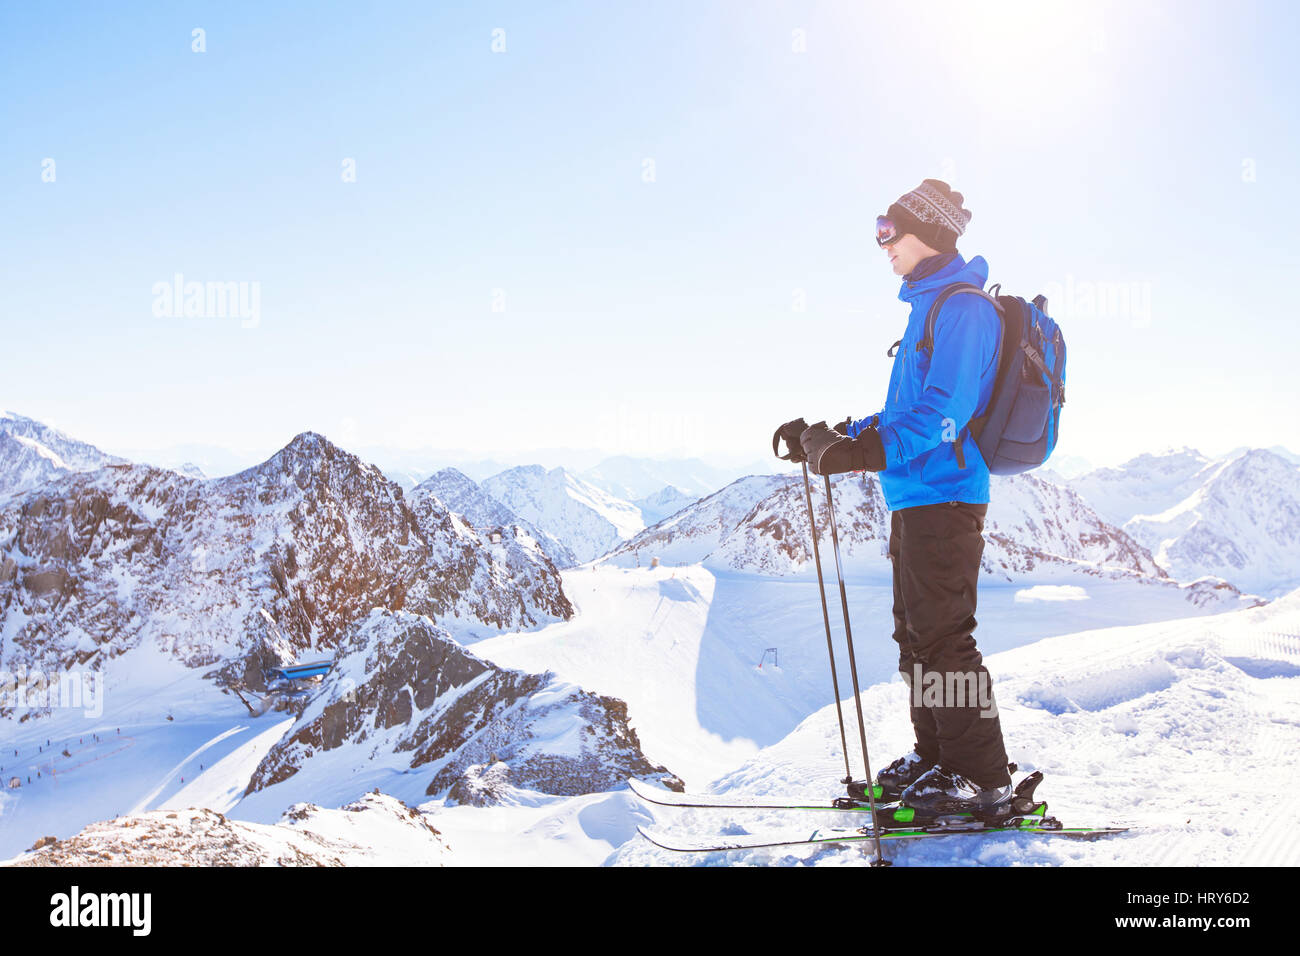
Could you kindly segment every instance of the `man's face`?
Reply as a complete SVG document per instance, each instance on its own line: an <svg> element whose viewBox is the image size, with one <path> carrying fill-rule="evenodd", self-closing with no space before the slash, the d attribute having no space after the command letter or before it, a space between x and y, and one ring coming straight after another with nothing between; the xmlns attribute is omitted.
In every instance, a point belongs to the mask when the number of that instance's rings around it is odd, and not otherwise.
<svg viewBox="0 0 1300 956"><path fill-rule="evenodd" d="M937 254L937 250L932 249L914 235L909 233L903 235L895 242L882 248L891 263L893 271L896 275L903 276L912 272L924 259Z"/></svg>

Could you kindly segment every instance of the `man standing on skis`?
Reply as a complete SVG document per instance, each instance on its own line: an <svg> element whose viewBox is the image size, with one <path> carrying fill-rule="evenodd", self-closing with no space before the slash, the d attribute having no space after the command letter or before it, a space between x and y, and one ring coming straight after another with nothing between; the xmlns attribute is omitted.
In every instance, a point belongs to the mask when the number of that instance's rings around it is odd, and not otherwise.
<svg viewBox="0 0 1300 956"><path fill-rule="evenodd" d="M877 414L828 428L824 422L807 428L801 419L781 427L790 447L800 446L812 470L821 476L860 470L877 472L891 519L889 553L893 567L893 637L900 649L899 668L911 692L911 716L916 738L915 749L876 775L884 800L899 799L925 813L995 812L1012 798L1007 756L987 671L973 637L984 520L989 500L990 474L967 425L989 405L996 376L1002 322L991 303L978 295L952 295L945 300L934 323L932 351L924 343L927 314L944 287L959 283L984 288L989 268L981 256L965 262L955 245L971 218L962 196L940 180L928 179L890 206L877 220L877 242L902 280L899 298L911 307L906 331L897 346L884 408ZM952 693L975 686L979 694Z"/></svg>

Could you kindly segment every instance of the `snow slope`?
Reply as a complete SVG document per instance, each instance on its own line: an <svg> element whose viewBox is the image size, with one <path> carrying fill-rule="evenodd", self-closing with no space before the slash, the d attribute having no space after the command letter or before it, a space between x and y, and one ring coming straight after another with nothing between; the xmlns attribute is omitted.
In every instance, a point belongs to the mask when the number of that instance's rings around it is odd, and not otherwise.
<svg viewBox="0 0 1300 956"><path fill-rule="evenodd" d="M106 662L97 675L104 681L88 707L58 707L39 719L0 718L0 780L19 776L20 788L0 790L0 859L17 854L42 836L68 837L90 823L155 809L203 805L223 814L240 799L255 765L292 722L279 712L252 719L236 698L221 693L204 675L205 668L192 668L149 647L135 647Z"/></svg>
<svg viewBox="0 0 1300 956"><path fill-rule="evenodd" d="M831 690L821 606L815 577L808 573L780 579L696 566L627 569L601 564L563 572L563 587L578 610L572 620L529 633L505 635L474 644L474 652L501 666L529 670L546 669L593 692L624 699L646 758L670 768L693 790L791 732L808 715L829 703ZM1179 588L1155 586L1137 579L1072 576L1073 600L1064 606L1043 583L981 586L977 636L982 651L992 653L1082 628L1186 618L1201 613ZM851 575L847 589L862 685L890 680L897 668L897 651L892 639L892 586L866 573ZM832 628L838 643L843 635L832 579L829 593ZM837 644L843 695L850 689L842 642ZM777 666L773 665L768 649L776 648Z"/></svg>
<svg viewBox="0 0 1300 956"><path fill-rule="evenodd" d="M1300 590L1270 605L1195 619L1079 632L1034 643L987 659L1010 754L1024 772L1042 770L1046 779L1037 793L1066 825L1119 824L1134 828L1126 834L1091 843L1013 833L980 838L955 837L895 845L885 851L898 865L1300 865L1300 832L1275 825L1300 816L1295 784L1300 766ZM813 781L833 782L844 772L835 712L829 705L806 719L793 733L717 781L712 791L737 796L825 796ZM802 833L819 826L845 825L832 814L653 809L658 825L691 835ZM912 746L904 684L897 680L871 687L862 698L876 768ZM869 852L859 846L728 852L727 864L861 866ZM609 862L626 865L720 862L720 858L675 855L642 842L628 841ZM861 755L850 740L851 764L861 768Z"/></svg>
<svg viewBox="0 0 1300 956"><path fill-rule="evenodd" d="M1300 864L1297 843L1266 823L1295 816L1294 781L1300 771L1300 594L1292 593L1268 606L1206 616L1176 594L1122 580L1083 579L1084 597L1052 586L982 588L978 637L987 651L1013 759L1048 777L1039 793L1067 823L1126 822L1145 829L1093 844L1010 835L975 842L943 838L890 851L900 864L1117 864L1138 867L1179 863ZM862 848L757 852L720 858L669 856L639 841L634 826L652 822L699 835L719 829L799 831L837 823L812 814L732 814L650 809L623 790L563 798L519 790L505 806L451 806L439 798L419 804L420 818L439 830L440 842L422 845L402 839L403 830L309 828L331 840L346 838L356 845L290 853L284 807L228 805L244 789L257 752L285 721L284 714L257 718L177 662L137 649L115 659L104 713L96 719L65 708L40 721L3 724L5 745L21 750L20 764L64 768L16 791L0 791L0 860L51 834L62 862L315 862L590 865L700 862L859 865L867 861ZM843 773L815 582L719 573L700 568L637 570L598 566L566 571L564 584L579 613L569 622L475 644L475 653L503 664L536 660L596 693L620 693L648 758L678 769L692 787L736 794L828 796ZM857 579L850 590L872 756L877 766L911 744L901 684L892 671L885 588ZM377 781L360 772L335 775L312 803L340 807L370 791ZM202 803L225 815L170 819L164 813ZM780 644L779 666L756 667L762 647ZM48 737L73 756L36 752ZM81 843L68 841L83 826L102 819ZM76 742L94 731L102 742Z"/></svg>
<svg viewBox="0 0 1300 956"><path fill-rule="evenodd" d="M250 811L272 819L286 803L319 798L363 774L408 803L431 795L481 806L509 801L517 790L572 795L609 790L633 775L681 787L664 768L651 766L642 756L635 733L628 730L623 702L594 695L548 674L499 669L458 644L446 630L417 615L376 609L341 641L331 670L295 721L252 773L240 815Z"/></svg>

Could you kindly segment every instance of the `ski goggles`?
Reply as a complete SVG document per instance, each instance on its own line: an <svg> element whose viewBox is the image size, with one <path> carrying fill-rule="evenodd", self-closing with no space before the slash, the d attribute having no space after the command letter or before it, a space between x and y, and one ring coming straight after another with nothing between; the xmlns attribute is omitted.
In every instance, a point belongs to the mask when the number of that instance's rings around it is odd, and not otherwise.
<svg viewBox="0 0 1300 956"><path fill-rule="evenodd" d="M879 215L876 220L876 240L879 246L883 248L891 245L904 235L904 230L900 229L892 219L884 215Z"/></svg>

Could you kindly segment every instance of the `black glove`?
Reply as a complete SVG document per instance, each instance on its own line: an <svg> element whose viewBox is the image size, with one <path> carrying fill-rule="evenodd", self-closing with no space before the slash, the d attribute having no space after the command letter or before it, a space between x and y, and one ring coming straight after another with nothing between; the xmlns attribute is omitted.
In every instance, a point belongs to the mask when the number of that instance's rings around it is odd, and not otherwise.
<svg viewBox="0 0 1300 956"><path fill-rule="evenodd" d="M800 436L808 427L803 418L799 418L784 424L777 429L773 437L773 452L779 459L792 461L797 463L807 461L800 443ZM783 438L786 443L788 454L782 456L779 451L779 443Z"/></svg>
<svg viewBox="0 0 1300 956"><path fill-rule="evenodd" d="M836 433L821 422L802 433L800 443L812 469L817 475L830 475L853 471L869 470L875 472L883 470L887 464L882 442L875 428L868 428L855 439L849 439Z"/></svg>
<svg viewBox="0 0 1300 956"><path fill-rule="evenodd" d="M852 420L851 416L834 426L834 430L841 435L847 437Z"/></svg>

